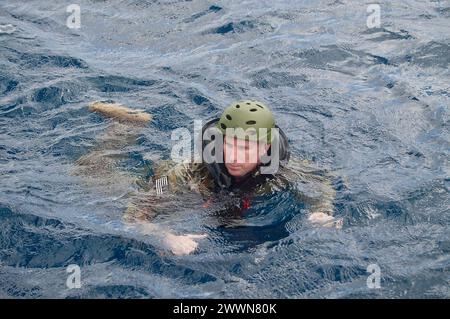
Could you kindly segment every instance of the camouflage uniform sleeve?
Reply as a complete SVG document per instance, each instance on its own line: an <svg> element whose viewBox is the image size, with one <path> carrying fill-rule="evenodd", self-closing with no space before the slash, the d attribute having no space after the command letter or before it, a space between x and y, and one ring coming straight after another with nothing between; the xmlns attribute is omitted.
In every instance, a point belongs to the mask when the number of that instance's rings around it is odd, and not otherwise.
<svg viewBox="0 0 450 319"><path fill-rule="evenodd" d="M207 196L210 194L210 190L213 184L213 181L210 177L205 166L203 164L195 163L175 163L171 161L167 161L157 165L155 169L155 180L166 176L168 181L170 191L173 193L180 193L182 190L195 192L203 196Z"/></svg>
<svg viewBox="0 0 450 319"><path fill-rule="evenodd" d="M170 205L172 201L176 201L176 197L181 195L184 191L193 192L206 196L208 190L206 183L208 180L205 175L205 171L202 166L197 164L175 163L172 161L169 160L165 161L160 161L153 168L154 173L150 181L141 184L138 191L133 195L124 215L124 219L128 221L135 220L143 220L150 221L157 215L165 211L170 211ZM158 194L156 187L156 183L157 179L163 181L161 190Z"/></svg>

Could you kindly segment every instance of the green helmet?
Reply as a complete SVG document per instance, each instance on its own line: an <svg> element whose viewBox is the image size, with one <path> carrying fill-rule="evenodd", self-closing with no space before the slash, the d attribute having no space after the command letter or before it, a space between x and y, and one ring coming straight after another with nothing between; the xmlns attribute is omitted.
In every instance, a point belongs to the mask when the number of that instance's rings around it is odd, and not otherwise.
<svg viewBox="0 0 450 319"><path fill-rule="evenodd" d="M271 133L271 129L275 127L275 120L273 115L269 108L262 103L254 100L244 100L242 101L235 102L225 109L220 118L217 125L217 126L225 136L227 128L238 129L240 128L248 134L241 135L238 130L235 133L237 138L259 141L266 139L267 144L272 142ZM264 128L267 130L259 130Z"/></svg>

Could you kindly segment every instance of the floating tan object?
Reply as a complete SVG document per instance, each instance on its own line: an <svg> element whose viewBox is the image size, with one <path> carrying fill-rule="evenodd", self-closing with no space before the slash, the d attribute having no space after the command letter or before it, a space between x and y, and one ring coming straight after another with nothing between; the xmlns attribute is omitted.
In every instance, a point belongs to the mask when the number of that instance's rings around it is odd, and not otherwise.
<svg viewBox="0 0 450 319"><path fill-rule="evenodd" d="M89 110L100 114L107 117L113 118L121 122L133 122L137 123L144 124L152 120L152 116L141 109L133 109L125 107L119 104L114 103L94 102L89 105Z"/></svg>

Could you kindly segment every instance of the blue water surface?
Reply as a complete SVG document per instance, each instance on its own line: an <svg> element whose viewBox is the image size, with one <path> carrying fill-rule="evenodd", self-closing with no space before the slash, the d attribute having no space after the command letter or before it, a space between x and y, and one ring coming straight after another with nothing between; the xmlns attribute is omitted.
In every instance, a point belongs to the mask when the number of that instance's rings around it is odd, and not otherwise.
<svg viewBox="0 0 450 319"><path fill-rule="evenodd" d="M81 29L67 28L68 8L72 1L0 1L0 298L160 298L164 297L219 298L450 298L449 123L450 1L380 1L380 26L367 27L368 5L374 1L327 0L309 1L285 1L77 0L81 11ZM335 215L345 221L341 230L314 227L305 220L306 208L287 191L256 199L242 226L229 227L200 208L182 206L168 223L180 230L208 234L195 254L177 257L161 249L154 239L124 227L121 218L131 186L119 180L106 190L99 186L87 187L71 172L77 159L90 151L111 122L89 112L86 105L95 100L112 101L154 114L154 122L143 129L136 144L124 150L129 159L121 166L138 177L146 163L170 157L172 131L179 127L193 128L193 121L214 118L231 102L248 97L269 104L290 141L292 153L333 171L346 187L336 185ZM66 267L72 264L81 266L81 289L68 289ZM368 265L378 264L381 274L380 289L372 289L367 285Z"/></svg>

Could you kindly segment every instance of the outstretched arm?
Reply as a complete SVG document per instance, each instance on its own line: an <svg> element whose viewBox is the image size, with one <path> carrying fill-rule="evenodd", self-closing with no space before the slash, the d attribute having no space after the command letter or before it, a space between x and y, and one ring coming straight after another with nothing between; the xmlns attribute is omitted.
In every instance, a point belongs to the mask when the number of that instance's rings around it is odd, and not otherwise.
<svg viewBox="0 0 450 319"><path fill-rule="evenodd" d="M289 163L289 168L287 174L287 178L292 184L296 185L296 191L295 191L297 199L309 205L310 209L308 219L312 224L320 226L342 228L342 220L334 218L334 200L336 196L336 192L332 185L333 174L325 170L315 167L307 161L301 161L297 159L292 159Z"/></svg>
<svg viewBox="0 0 450 319"><path fill-rule="evenodd" d="M329 227L342 228L342 219L337 219L333 216L334 214L334 200L336 195L336 191L334 189L331 184L331 176L327 175L321 182L320 189L320 196L313 198L309 198L307 201L310 205L311 210L308 219L312 224L320 226Z"/></svg>
<svg viewBox="0 0 450 319"><path fill-rule="evenodd" d="M76 162L76 167L73 173L82 177L86 183L106 186L108 190L118 185L131 185L136 182L135 178L119 169L119 161L127 156L125 148L130 145L134 144L143 127L151 121L151 115L139 109L133 109L114 103L93 102L89 106L89 110L115 120L97 140L96 146L87 154L79 158ZM196 235L192 234L180 235L173 234L171 230L152 222L157 207L161 206L161 199L148 190L144 191L135 191L122 218L129 227L136 228L142 233L156 237L175 254L179 255L188 254L195 250L198 244L195 240L203 238L207 235ZM169 174L168 178L170 179L173 174Z"/></svg>
<svg viewBox="0 0 450 319"><path fill-rule="evenodd" d="M172 232L172 230L166 228L160 225L146 220L136 219L131 220L125 219L126 224L130 227L137 229L142 233L146 235L150 235L156 238L168 249L175 255L186 255L196 250L198 246L198 242L196 240L205 238L208 235L204 234L191 234L177 235Z"/></svg>
<svg viewBox="0 0 450 319"><path fill-rule="evenodd" d="M124 222L130 227L137 229L143 234L150 235L159 240L162 244L176 255L183 255L191 253L197 248L198 244L197 240L205 238L207 234L188 234L178 235L168 228L153 222L157 214L164 213L171 213L178 209L179 201L175 198L179 196L180 187L187 187L192 176L190 165L180 164L176 164L170 161L161 161L154 169L153 181L162 180L166 181L168 187L158 194L156 190L155 183L149 183L139 191L134 193L123 216Z"/></svg>

